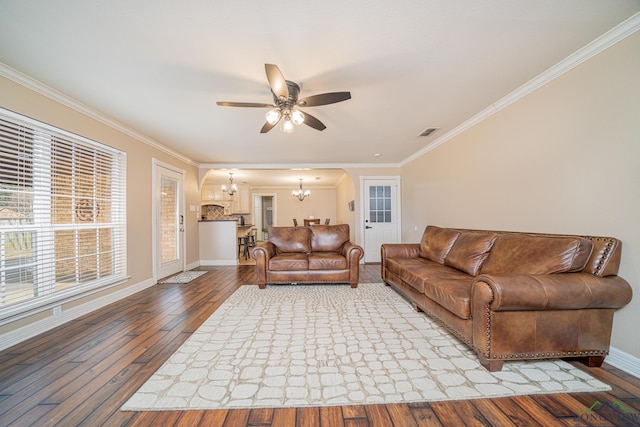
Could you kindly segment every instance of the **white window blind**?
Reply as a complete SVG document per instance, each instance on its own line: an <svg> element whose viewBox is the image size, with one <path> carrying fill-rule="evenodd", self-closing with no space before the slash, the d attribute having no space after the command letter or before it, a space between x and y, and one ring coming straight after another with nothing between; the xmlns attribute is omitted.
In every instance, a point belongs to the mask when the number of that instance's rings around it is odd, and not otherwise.
<svg viewBox="0 0 640 427"><path fill-rule="evenodd" d="M125 188L126 154L118 150L0 108L0 320L14 317L51 304L123 281L126 277L126 221Z"/></svg>

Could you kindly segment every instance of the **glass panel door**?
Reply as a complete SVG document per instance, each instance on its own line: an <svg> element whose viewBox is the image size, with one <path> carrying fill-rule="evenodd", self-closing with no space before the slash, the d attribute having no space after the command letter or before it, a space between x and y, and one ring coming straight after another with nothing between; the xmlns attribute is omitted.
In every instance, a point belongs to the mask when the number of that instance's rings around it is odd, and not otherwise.
<svg viewBox="0 0 640 427"><path fill-rule="evenodd" d="M156 199L155 203L156 219L156 260L157 278L160 279L185 270L184 255L184 218L181 208L183 204L183 174L156 164Z"/></svg>

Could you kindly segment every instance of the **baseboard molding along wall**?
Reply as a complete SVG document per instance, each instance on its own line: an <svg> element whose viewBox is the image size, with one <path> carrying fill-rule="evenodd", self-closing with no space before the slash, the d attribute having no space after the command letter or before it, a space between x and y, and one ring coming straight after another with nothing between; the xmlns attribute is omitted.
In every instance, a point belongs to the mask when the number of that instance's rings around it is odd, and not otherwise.
<svg viewBox="0 0 640 427"><path fill-rule="evenodd" d="M608 355L605 359L605 363L615 367L637 378L640 378L640 359L618 349L611 347Z"/></svg>

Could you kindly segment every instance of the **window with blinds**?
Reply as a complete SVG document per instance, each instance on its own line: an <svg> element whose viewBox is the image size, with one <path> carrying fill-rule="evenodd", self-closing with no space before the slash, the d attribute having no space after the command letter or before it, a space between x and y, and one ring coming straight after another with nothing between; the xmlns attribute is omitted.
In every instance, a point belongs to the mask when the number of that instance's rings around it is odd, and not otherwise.
<svg viewBox="0 0 640 427"><path fill-rule="evenodd" d="M0 319L12 317L81 294L123 281L126 277L126 226L125 189L126 153L0 108Z"/></svg>

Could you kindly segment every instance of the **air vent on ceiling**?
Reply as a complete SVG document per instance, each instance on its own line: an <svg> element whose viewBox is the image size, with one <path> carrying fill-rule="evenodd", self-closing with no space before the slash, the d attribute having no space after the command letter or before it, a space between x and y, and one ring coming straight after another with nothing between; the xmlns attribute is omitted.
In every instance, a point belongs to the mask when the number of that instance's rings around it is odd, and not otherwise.
<svg viewBox="0 0 640 427"><path fill-rule="evenodd" d="M427 129L420 134L419 133L419 137L424 137L428 136L437 130L439 128L433 127Z"/></svg>

